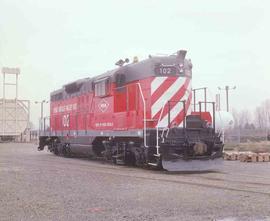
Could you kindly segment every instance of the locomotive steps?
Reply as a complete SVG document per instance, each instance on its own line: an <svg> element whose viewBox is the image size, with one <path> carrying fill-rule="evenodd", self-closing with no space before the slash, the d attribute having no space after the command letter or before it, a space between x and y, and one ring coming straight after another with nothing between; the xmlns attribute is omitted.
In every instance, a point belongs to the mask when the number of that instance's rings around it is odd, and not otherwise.
<svg viewBox="0 0 270 221"><path fill-rule="evenodd" d="M245 152L224 152L223 155L223 159L226 160L236 161L238 160L241 162L269 162L270 160L270 153L263 153Z"/></svg>

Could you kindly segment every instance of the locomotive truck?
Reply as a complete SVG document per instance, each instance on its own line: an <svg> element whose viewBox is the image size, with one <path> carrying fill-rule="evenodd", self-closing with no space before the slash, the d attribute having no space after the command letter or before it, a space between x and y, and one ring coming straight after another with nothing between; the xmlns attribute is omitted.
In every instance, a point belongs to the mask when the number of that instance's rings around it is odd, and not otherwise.
<svg viewBox="0 0 270 221"><path fill-rule="evenodd" d="M172 171L179 170L202 170L214 167L222 159L223 145L220 135L215 129L215 102L200 101L196 104L198 111L192 106L192 90L191 86L192 74L192 65L191 60L186 58L187 51L179 50L176 54L165 56L151 56L139 62L136 58L131 64L127 59L117 61L118 67L95 77L82 79L65 85L60 89L52 92L50 98L50 117L42 119L44 128L40 131L38 150L43 150L45 146L56 155L67 156L82 154L110 161L116 164L137 165ZM210 105L209 111L202 108ZM49 120L49 127L45 126Z"/></svg>

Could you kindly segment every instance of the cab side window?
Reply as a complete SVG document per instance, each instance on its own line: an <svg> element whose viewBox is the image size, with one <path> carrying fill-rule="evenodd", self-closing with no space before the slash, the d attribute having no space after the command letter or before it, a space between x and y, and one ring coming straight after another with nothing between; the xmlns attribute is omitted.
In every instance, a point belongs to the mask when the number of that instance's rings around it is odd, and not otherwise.
<svg viewBox="0 0 270 221"><path fill-rule="evenodd" d="M109 88L110 84L109 83L109 79L107 78L108 79L103 79L95 82L94 85L94 90L95 96L101 97L108 96L109 94Z"/></svg>

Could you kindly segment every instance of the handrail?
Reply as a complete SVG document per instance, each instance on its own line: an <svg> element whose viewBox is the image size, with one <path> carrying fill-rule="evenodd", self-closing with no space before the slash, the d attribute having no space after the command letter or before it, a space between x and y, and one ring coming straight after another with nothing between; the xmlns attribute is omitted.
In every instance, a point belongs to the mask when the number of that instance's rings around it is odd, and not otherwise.
<svg viewBox="0 0 270 221"><path fill-rule="evenodd" d="M157 153L156 153L158 157L160 155L159 150L160 146L159 145L159 139L158 135L159 131L159 126L158 125L161 120L161 118L163 114L164 109L166 102L163 106L160 114L159 117L156 127L156 145Z"/></svg>
<svg viewBox="0 0 270 221"><path fill-rule="evenodd" d="M213 117L212 121L213 119L212 125L215 132L216 129L216 124L215 126L216 122L216 121L215 117L216 119L215 112L216 112L215 107L215 102L204 102L200 101L198 102L199 104L199 108L200 118L202 117L201 115L202 111L201 104L206 104L204 105L211 104L212 104L212 112L213 116L211 117Z"/></svg>
<svg viewBox="0 0 270 221"><path fill-rule="evenodd" d="M148 146L146 142L146 105L144 96L142 91L141 84L139 83L135 83L138 85L141 97L142 97L143 104L144 114L144 121L143 119L144 127L144 147L148 147Z"/></svg>
<svg viewBox="0 0 270 221"><path fill-rule="evenodd" d="M161 136L163 138L165 130L166 130L170 129L168 127L164 127L162 131Z"/></svg>

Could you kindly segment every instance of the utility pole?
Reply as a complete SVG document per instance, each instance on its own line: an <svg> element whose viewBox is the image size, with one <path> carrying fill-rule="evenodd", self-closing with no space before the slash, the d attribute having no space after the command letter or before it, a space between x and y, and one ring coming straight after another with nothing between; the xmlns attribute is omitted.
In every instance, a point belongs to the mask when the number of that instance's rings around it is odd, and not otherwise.
<svg viewBox="0 0 270 221"><path fill-rule="evenodd" d="M43 117L44 113L43 108L44 103L48 103L48 101L44 100L40 101L35 101L35 104L40 104L41 106L40 121L40 127L41 131L43 127L43 121L44 115ZM45 124L44 127L45 129Z"/></svg>
<svg viewBox="0 0 270 221"><path fill-rule="evenodd" d="M225 88L218 87L219 90L225 90L226 96L226 109L228 113L229 111L229 90L233 90L236 89L236 86L230 88L229 86L225 86Z"/></svg>
<svg viewBox="0 0 270 221"><path fill-rule="evenodd" d="M216 111L220 111L221 110L220 105L220 94L216 94Z"/></svg>

